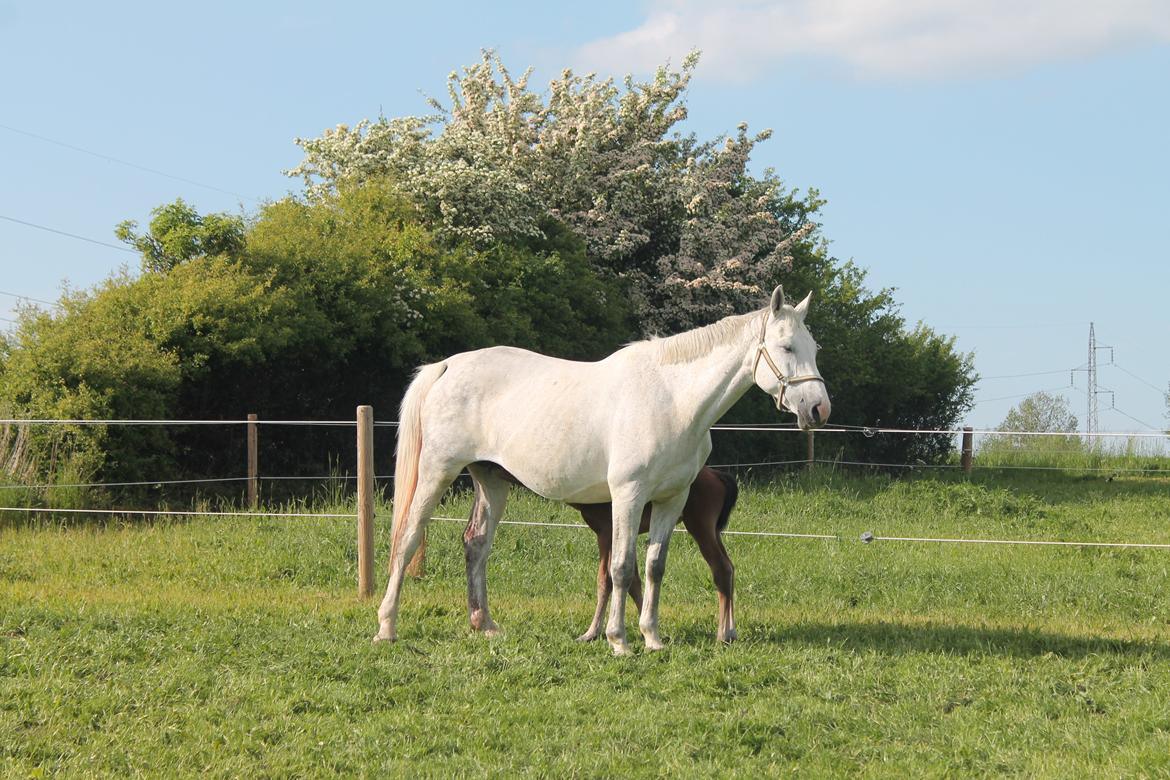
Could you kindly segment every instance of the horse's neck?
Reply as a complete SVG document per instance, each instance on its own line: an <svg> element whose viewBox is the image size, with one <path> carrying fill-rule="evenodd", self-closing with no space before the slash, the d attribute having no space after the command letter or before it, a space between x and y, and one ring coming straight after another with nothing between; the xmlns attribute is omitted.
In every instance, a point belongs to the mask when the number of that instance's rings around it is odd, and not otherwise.
<svg viewBox="0 0 1170 780"><path fill-rule="evenodd" d="M693 359L663 364L663 371L671 380L676 392L676 405L692 429L704 431L709 429L752 387L751 353L758 338L754 324L755 318L746 319L741 331L706 353Z"/></svg>

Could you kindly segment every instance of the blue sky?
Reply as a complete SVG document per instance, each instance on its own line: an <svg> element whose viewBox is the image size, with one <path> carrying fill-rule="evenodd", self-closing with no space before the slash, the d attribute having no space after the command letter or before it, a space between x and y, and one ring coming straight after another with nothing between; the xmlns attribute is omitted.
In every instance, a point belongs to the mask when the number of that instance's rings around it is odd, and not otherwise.
<svg viewBox="0 0 1170 780"><path fill-rule="evenodd" d="M1042 389L1064 392L1079 419L1085 415L1084 374L1070 387L1068 370L1086 363L1089 322L1117 362L1102 369L1101 430L1132 431L1167 425L1162 394L1170 374L1170 5L1145 1L1008 3L1001 0L756 0L740 3L688 2L557 4L392 4L355 2L332 9L321 3L39 4L0 1L0 68L5 75L0 120L0 317L12 318L13 293L52 301L65 283L85 288L138 259L133 254L18 224L17 219L116 245L112 228L125 218L147 221L152 207L181 196L202 211L249 209L298 187L280 172L300 162L293 139L366 117L428 113L423 94L443 97L446 73L476 60L481 47L495 47L514 71L533 65L538 85L566 66L620 77L700 48L704 56L688 96L689 128L704 138L732 132L739 121L776 134L756 150L755 167L773 166L793 188L816 187L827 200L822 226L834 254L868 269L872 287L894 287L904 317L956 336L983 376L969 424L993 427L1024 394Z"/></svg>

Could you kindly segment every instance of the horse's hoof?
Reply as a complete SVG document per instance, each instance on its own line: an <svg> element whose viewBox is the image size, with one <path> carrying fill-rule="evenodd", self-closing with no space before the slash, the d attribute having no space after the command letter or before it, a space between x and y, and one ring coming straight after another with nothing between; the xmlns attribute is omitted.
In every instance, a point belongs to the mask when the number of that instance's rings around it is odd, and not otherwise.
<svg viewBox="0 0 1170 780"><path fill-rule="evenodd" d="M503 636L504 632L498 625L494 624L484 628L482 632L484 636L490 639Z"/></svg>
<svg viewBox="0 0 1170 780"><path fill-rule="evenodd" d="M633 655L632 651L628 645L624 643L619 645L611 643L612 652L615 657L621 657Z"/></svg>
<svg viewBox="0 0 1170 780"><path fill-rule="evenodd" d="M387 642L395 642L397 638L392 635L384 634L380 632L374 636L372 640L374 643Z"/></svg>
<svg viewBox="0 0 1170 780"><path fill-rule="evenodd" d="M587 632L577 637L575 641L583 643L591 642L597 639L599 635L599 632L591 632L587 631Z"/></svg>
<svg viewBox="0 0 1170 780"><path fill-rule="evenodd" d="M664 649L665 645L657 638L656 638L646 640L645 646L648 651L659 651Z"/></svg>
<svg viewBox="0 0 1170 780"><path fill-rule="evenodd" d="M735 630L731 630L717 637L719 642L725 644L732 644L737 638L737 633Z"/></svg>

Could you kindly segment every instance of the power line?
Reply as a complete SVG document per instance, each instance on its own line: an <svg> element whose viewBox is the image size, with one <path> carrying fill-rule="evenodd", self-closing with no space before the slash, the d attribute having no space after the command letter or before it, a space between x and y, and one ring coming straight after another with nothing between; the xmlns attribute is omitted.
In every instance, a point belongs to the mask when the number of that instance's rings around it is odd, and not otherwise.
<svg viewBox="0 0 1170 780"><path fill-rule="evenodd" d="M1166 389L1160 388L1122 367L1114 362L1111 365L1126 374L1144 384L1162 395L1166 394Z"/></svg>
<svg viewBox="0 0 1170 780"><path fill-rule="evenodd" d="M8 291L0 290L0 295L8 296L22 300L26 300L51 306L58 306L61 305L53 302L27 295L13 293Z"/></svg>
<svg viewBox="0 0 1170 780"><path fill-rule="evenodd" d="M1055 388L1051 388L1019 394L990 398L980 399L976 400L976 404L1005 400L1030 396L1036 393L1045 392L1043 393L1054 392L1073 388L1074 387L1070 384Z"/></svg>
<svg viewBox="0 0 1170 780"><path fill-rule="evenodd" d="M944 331L959 330L1000 329L1017 330L1051 328L1063 328L1075 326L1083 326L1084 322L1080 322L1027 323L991 325L982 324L978 325L962 325L940 326L935 329Z"/></svg>
<svg viewBox="0 0 1170 780"><path fill-rule="evenodd" d="M1160 429L1134 417L1126 413L1119 409L1113 404L1107 411L1114 411L1131 420L1151 430L1159 431Z"/></svg>
<svg viewBox="0 0 1170 780"><path fill-rule="evenodd" d="M127 247L112 244L83 236L65 231L0 214L0 218L9 221L45 231L69 237L90 243L134 254L138 252Z"/></svg>
<svg viewBox="0 0 1170 780"><path fill-rule="evenodd" d="M980 381L988 380L1003 379L1031 377L1058 374L1063 374L1069 372L1069 369L1061 369L1057 370L1037 372L1006 375L1001 375L985 377L980 377Z"/></svg>
<svg viewBox="0 0 1170 780"><path fill-rule="evenodd" d="M19 134L118 164L156 175L183 182L246 200L255 201L259 199L242 195L233 191L225 189L184 177L124 160L108 155L7 125L0 124L0 128Z"/></svg>

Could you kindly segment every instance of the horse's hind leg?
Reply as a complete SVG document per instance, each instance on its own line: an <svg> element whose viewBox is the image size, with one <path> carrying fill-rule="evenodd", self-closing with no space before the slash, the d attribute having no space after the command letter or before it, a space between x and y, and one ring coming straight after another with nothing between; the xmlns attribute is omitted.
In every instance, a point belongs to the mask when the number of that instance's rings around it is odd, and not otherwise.
<svg viewBox="0 0 1170 780"><path fill-rule="evenodd" d="M499 632L499 628L492 620L489 613L486 574L486 565L497 526L502 516L511 485L490 467L473 465L469 467L475 486L475 498L470 518L464 534L464 544L467 579L469 617L472 628L490 636Z"/></svg>
<svg viewBox="0 0 1170 780"><path fill-rule="evenodd" d="M420 465L418 480L409 509L403 520L403 528L393 530L394 540L390 557L389 576L386 594L378 610L379 629L374 641L394 641L396 637L396 623L402 584L406 567L417 549L434 510L442 496L461 469L428 469Z"/></svg>

